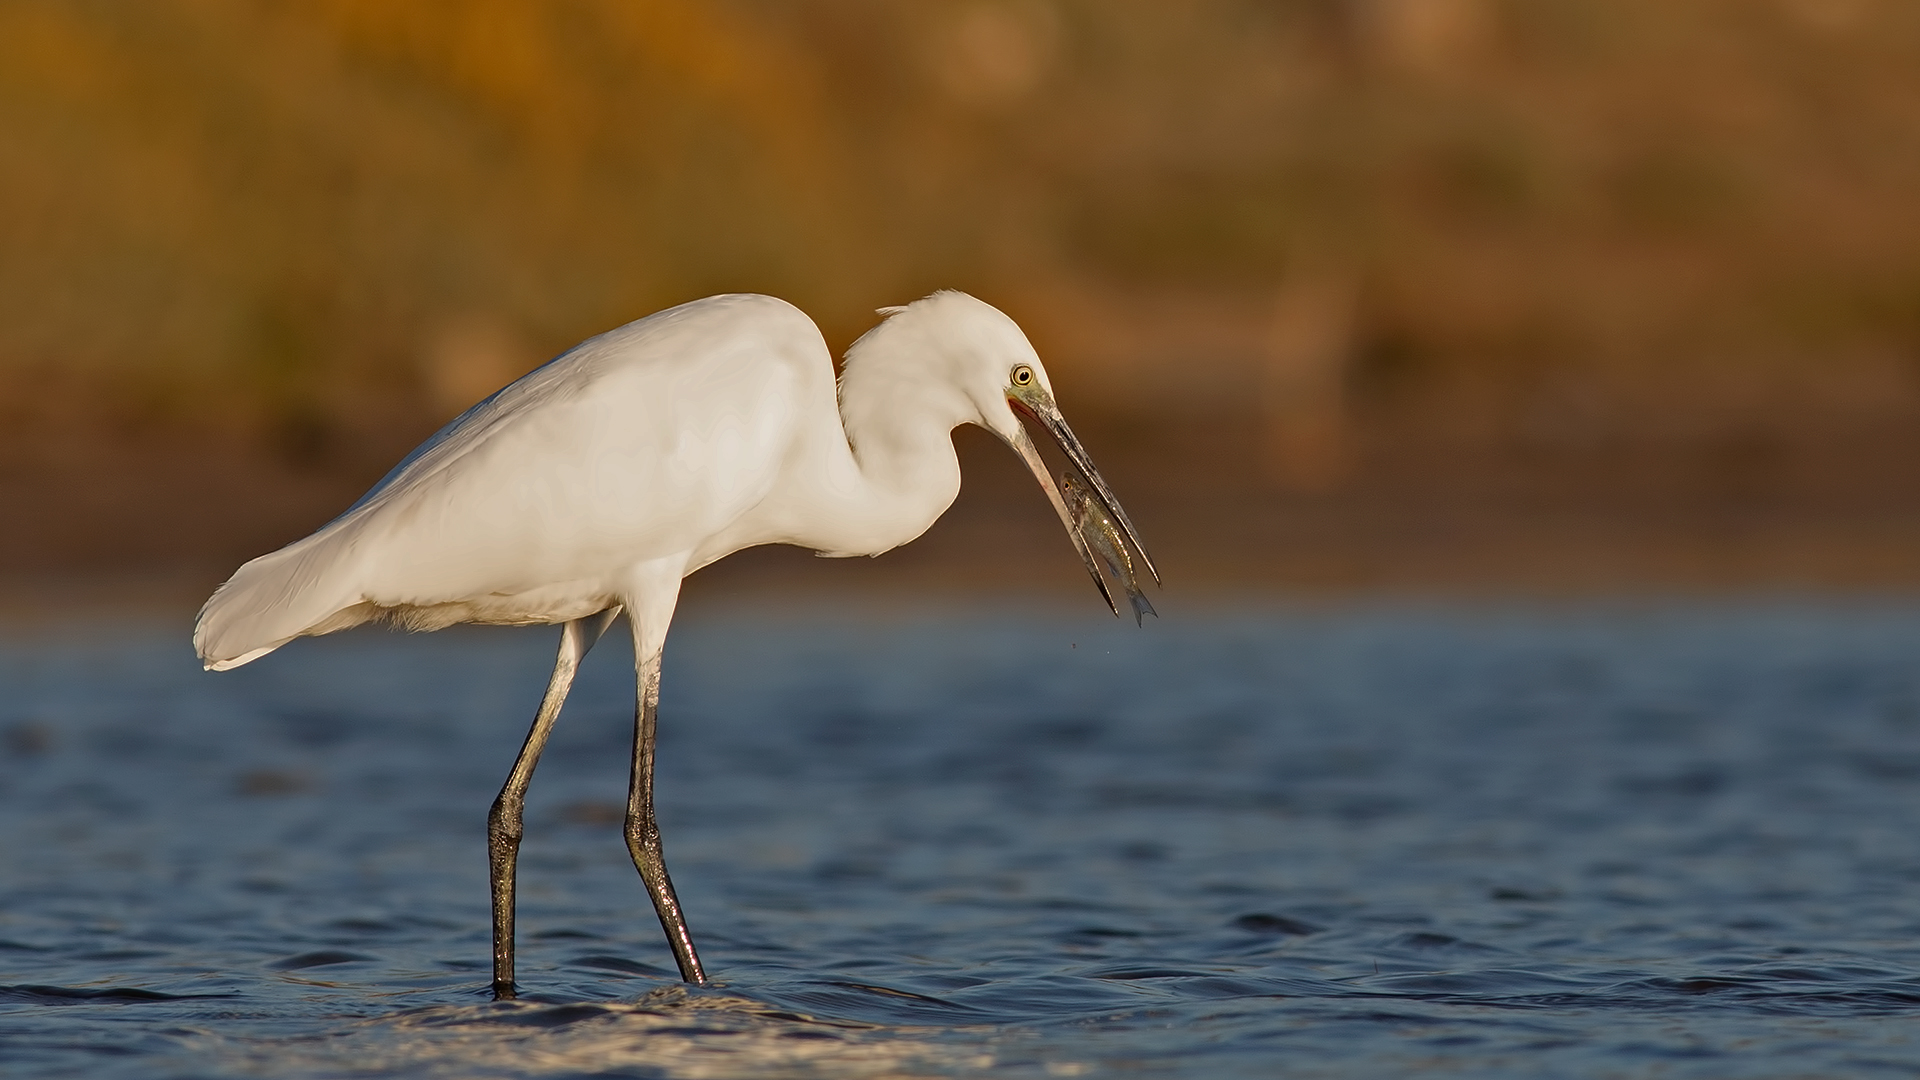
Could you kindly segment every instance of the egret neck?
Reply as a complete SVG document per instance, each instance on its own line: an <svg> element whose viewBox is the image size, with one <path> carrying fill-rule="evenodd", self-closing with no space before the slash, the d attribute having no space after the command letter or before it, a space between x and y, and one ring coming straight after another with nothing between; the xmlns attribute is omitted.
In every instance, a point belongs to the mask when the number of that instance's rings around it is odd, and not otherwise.
<svg viewBox="0 0 1920 1080"><path fill-rule="evenodd" d="M921 536L957 498L962 476L952 440L952 430L964 423L985 424L980 408L950 380L938 377L946 358L914 332L908 315L896 315L850 348L838 386L838 430L826 435L828 453L816 457L820 496L834 501L836 512L823 515L814 501L803 533L793 540L830 556L877 555Z"/></svg>

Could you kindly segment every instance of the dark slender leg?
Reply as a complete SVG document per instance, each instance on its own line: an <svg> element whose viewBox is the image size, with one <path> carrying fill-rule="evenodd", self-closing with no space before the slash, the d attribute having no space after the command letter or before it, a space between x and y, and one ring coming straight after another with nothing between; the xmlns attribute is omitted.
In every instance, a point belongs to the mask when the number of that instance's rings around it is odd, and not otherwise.
<svg viewBox="0 0 1920 1080"><path fill-rule="evenodd" d="M493 923L493 991L496 999L515 998L514 970L515 879L517 856L523 834L522 817L525 795L533 772L572 683L579 664L620 610L616 608L564 625L555 666L548 687L523 748L489 814L488 833Z"/></svg>
<svg viewBox="0 0 1920 1080"><path fill-rule="evenodd" d="M706 981L664 862L660 834L655 821L652 798L652 783L661 655L657 652L640 663L633 764L630 779L630 792L624 832L629 851L652 900L684 981L698 985Z"/></svg>

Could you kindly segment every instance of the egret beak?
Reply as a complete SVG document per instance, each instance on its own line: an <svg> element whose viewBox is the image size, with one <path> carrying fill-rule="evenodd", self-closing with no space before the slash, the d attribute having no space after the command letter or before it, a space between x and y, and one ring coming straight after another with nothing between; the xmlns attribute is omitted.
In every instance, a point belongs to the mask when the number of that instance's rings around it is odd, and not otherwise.
<svg viewBox="0 0 1920 1080"><path fill-rule="evenodd" d="M1161 583L1159 575L1132 522L1066 422L1048 391L1036 382L1024 387L1010 387L1006 392L1008 401L1022 417L1036 421L1056 443L1103 509L1118 524L1157 584ZM1099 565L1048 468L1023 425L1010 443L1028 466L1055 509L1102 596L1117 617L1120 613L1116 602L1100 570Z"/></svg>

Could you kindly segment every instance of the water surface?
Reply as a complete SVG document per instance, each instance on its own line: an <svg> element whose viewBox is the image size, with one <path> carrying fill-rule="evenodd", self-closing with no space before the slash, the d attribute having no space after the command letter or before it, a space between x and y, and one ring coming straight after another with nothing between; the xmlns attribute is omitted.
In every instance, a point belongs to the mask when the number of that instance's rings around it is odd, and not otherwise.
<svg viewBox="0 0 1920 1080"><path fill-rule="evenodd" d="M199 672L177 626L0 640L0 1061L23 1075L121 1077L1390 1076L1828 1077L1920 1074L1920 609L1779 603L1508 610L1389 606L1171 617L1144 630L1026 609L923 616L684 615L669 649L660 751L660 812L674 878L715 987L683 988L619 838L633 692L624 636L595 651L533 786L521 872L520 1002L489 1002L484 819L544 682L554 631L361 632L296 645L232 674Z"/></svg>

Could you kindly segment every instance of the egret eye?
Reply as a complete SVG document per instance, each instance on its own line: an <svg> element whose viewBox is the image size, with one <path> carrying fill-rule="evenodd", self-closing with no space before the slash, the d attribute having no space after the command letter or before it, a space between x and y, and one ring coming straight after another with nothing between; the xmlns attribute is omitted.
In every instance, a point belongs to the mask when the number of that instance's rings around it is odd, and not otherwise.
<svg viewBox="0 0 1920 1080"><path fill-rule="evenodd" d="M1030 366L1023 364L1017 366L1012 370L1011 377L1012 385L1023 387L1033 384L1034 379L1034 371Z"/></svg>

